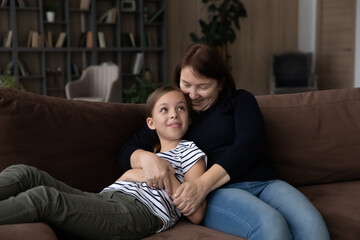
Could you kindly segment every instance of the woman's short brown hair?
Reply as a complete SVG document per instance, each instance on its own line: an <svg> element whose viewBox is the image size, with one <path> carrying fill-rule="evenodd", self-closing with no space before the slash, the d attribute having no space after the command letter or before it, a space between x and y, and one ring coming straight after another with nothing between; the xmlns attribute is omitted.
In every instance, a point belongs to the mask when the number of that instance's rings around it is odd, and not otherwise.
<svg viewBox="0 0 360 240"><path fill-rule="evenodd" d="M181 61L177 66L175 70L175 82L176 86L180 87L180 74L182 69L186 67L190 67L194 70L194 74L198 74L207 78L211 78L216 80L222 87L222 93L226 96L230 96L236 89L233 77L227 65L216 48L204 43L197 43L190 46Z"/></svg>

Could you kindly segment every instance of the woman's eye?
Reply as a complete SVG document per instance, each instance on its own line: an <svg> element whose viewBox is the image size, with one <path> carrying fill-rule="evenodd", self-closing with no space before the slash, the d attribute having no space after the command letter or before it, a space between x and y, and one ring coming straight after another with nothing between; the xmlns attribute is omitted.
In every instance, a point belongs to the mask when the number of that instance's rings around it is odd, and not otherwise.
<svg viewBox="0 0 360 240"><path fill-rule="evenodd" d="M199 88L205 90L209 88L209 86L207 85L200 85Z"/></svg>

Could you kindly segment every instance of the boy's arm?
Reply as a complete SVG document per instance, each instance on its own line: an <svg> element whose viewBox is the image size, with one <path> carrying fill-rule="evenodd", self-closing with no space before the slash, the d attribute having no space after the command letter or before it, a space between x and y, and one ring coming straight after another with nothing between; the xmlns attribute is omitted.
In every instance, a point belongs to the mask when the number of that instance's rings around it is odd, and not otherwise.
<svg viewBox="0 0 360 240"><path fill-rule="evenodd" d="M196 163L189 169L185 175L185 182L194 180L199 177L205 172L206 168L204 159L201 159ZM186 216L189 220L195 224L200 224L202 221L205 215L206 209L206 198L201 204L200 206L192 215ZM175 174L168 174L171 176L170 179L173 191L176 192L176 190L181 184L174 175Z"/></svg>

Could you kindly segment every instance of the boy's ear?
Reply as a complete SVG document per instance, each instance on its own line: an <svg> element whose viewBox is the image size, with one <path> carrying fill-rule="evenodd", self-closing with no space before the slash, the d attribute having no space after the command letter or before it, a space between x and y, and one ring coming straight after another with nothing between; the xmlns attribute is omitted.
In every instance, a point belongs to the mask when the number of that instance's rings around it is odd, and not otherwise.
<svg viewBox="0 0 360 240"><path fill-rule="evenodd" d="M151 130L155 130L155 125L154 127L153 119L150 117L149 116L146 120L146 122L148 126Z"/></svg>

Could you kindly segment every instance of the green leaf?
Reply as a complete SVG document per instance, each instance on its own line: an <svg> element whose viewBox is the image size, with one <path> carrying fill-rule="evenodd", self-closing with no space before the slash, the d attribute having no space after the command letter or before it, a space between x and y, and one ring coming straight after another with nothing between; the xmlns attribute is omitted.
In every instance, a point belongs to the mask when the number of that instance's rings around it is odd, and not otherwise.
<svg viewBox="0 0 360 240"><path fill-rule="evenodd" d="M199 40L198 36L194 33L190 33L190 37L193 43L195 43L199 42Z"/></svg>

